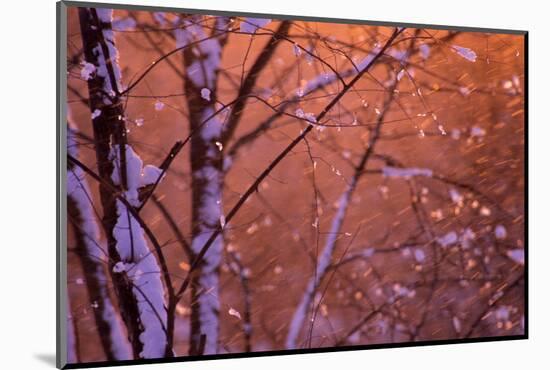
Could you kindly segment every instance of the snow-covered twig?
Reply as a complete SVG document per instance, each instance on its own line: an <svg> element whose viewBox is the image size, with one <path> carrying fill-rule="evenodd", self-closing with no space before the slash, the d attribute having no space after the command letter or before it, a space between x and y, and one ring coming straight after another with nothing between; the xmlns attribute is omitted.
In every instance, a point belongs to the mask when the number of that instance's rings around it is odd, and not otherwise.
<svg viewBox="0 0 550 370"><path fill-rule="evenodd" d="M300 302L294 312L287 335L285 345L287 349L292 349L297 348L297 341L304 322L308 321L312 326L314 321L314 314L315 310L312 309L311 320L306 320L308 311L312 303L316 290L328 271L336 246L338 238L342 233L341 229L353 194L373 151L380 132L382 122L393 100L393 92L394 88L390 88L390 96L386 99L383 110L379 116L375 130L370 135L368 146L355 170L354 174L345 190L339 198L337 211L333 218L323 250L316 263L315 272L308 282Z"/></svg>

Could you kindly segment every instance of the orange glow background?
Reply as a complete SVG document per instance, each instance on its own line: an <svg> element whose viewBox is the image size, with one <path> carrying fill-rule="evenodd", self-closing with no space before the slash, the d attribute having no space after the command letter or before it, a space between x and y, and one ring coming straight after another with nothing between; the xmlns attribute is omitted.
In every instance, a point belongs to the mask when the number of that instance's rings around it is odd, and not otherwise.
<svg viewBox="0 0 550 370"><path fill-rule="evenodd" d="M415 293L397 302L388 302L385 311L373 315L359 331L345 341L345 345L406 342L413 341L515 335L524 334L524 279L512 287L507 286L509 276L523 273L524 265L509 258L509 251L524 249L525 203L524 37L519 35L461 31L448 40L449 30L407 29L396 48L405 48L413 35L431 47L429 58L414 54L398 86L398 99L385 119L375 153L392 157L407 167L428 168L447 179L470 186L472 190L426 177L415 177L413 181L385 177L375 171L362 177L344 223L333 262L343 255L374 248L374 255L339 267L331 279L325 279L318 292L325 291L313 330L312 347L330 347L402 285ZM315 169L303 142L277 167L244 206L224 234L225 247L239 252L250 276L252 307L252 351L282 350L292 315L314 270L314 259L320 252L340 197L368 140L370 123L374 123L383 101L385 81L401 70L392 62L391 69L379 64L329 113L327 123L350 125L314 131L307 141L316 163ZM125 105L129 142L146 164L160 164L176 140L182 140L190 133L182 81L175 70L184 71L182 57L178 53L157 67L130 93ZM361 60L376 43L381 43L392 33L392 27L294 21L289 34L292 40L309 48L339 71ZM223 203L227 212L258 175L305 126L304 122L282 115L270 129L248 145L241 147L226 178ZM175 47L175 42L148 11L115 10L115 19L135 18L137 26L115 32L124 84L128 84L152 62ZM295 54L292 43L283 42L259 77L255 92L272 104L279 103L307 81L327 70L320 62ZM79 283L82 273L78 259L70 251L75 241L69 232L68 286L72 320L77 330L79 358L84 362L104 360L85 286ZM77 8L68 8L68 101L72 123L85 135L93 138L89 107L81 101L88 96L87 83L80 78L81 42ZM223 70L218 88L218 101L228 102L235 98L241 77L267 42L267 37L231 33L223 52ZM184 148L155 192L176 220L181 232L189 239L191 210L189 152ZM220 348L223 353L243 352L242 322L228 310L243 311L243 289L236 277L225 264L221 270ZM149 202L141 214L164 247L170 271L183 278L189 263L158 209ZM413 203L419 206L435 237L471 229L476 235L468 249L458 244L445 249L440 260L434 261L434 241L409 241L420 232ZM240 125L228 148L274 112L267 105L249 100ZM177 308L175 351L182 357L188 352L189 301L187 296ZM292 107L317 114L342 87L335 83ZM97 169L92 143L80 141L80 159L92 169ZM474 63L453 52L453 45L469 48L478 55ZM377 170L385 164L378 158L371 159L366 169ZM319 195L319 222L316 226L314 183ZM499 225L506 227L506 238L496 238L494 230ZM88 179L98 206L98 184ZM419 247L425 255L423 262L415 260L414 253ZM454 189L464 198L459 204L450 198ZM437 284L431 281L436 264L439 272ZM275 20L266 27L274 31L280 22ZM507 292L491 304L500 290ZM162 110L154 109L157 102L165 104ZM158 29L142 32L148 24ZM365 125L351 126L355 120Z"/></svg>

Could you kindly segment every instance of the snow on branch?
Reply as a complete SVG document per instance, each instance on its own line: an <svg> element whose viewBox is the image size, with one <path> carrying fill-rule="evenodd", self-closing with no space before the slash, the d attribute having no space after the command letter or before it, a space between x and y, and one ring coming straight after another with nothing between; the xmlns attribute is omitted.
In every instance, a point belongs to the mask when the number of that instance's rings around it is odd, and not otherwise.
<svg viewBox="0 0 550 370"><path fill-rule="evenodd" d="M221 65L221 55L226 36L207 39L208 26L202 26L203 18L196 16L183 19L182 24L175 31L175 35L177 47L182 47L198 40L202 41L183 51L186 79L185 88L187 95L191 129L198 133L191 142L193 190L193 228L191 246L192 253L197 256L205 244L216 231L219 224L225 224L222 204L223 172L221 166L223 162L223 153L222 134L223 124L216 112L216 94L218 82L218 71ZM190 354L213 354L218 352L219 312L219 272L223 248L223 239L220 234L214 241L212 247L204 256L194 277L193 285L195 289L192 294L191 331ZM214 17L215 26L218 31L227 28L228 22L227 17Z"/></svg>
<svg viewBox="0 0 550 370"><path fill-rule="evenodd" d="M89 78L94 72L103 79L103 91L107 93L110 97L115 97L121 90L121 74L118 62L119 56L118 50L115 46L115 40L114 33L110 25L113 19L113 10L105 8L98 8L94 9L97 14L98 20L100 24L101 35L100 40L92 52L97 56L97 64L94 71L90 73L92 69L89 62L84 63L84 68ZM106 97L106 104L110 103L109 99ZM84 70L80 73L84 75Z"/></svg>
<svg viewBox="0 0 550 370"><path fill-rule="evenodd" d="M405 168L385 166L382 169L383 176L391 178L400 178L409 179L416 176L432 177L433 173L432 169L420 168Z"/></svg>
<svg viewBox="0 0 550 370"><path fill-rule="evenodd" d="M125 273L132 283L134 292L138 305L140 317L143 327L143 332L138 336L144 347L139 357L146 358L155 358L164 356L167 342L166 333L166 316L164 292L159 266L145 238L144 232L139 223L119 199L116 204L118 218L113 230L113 235L117 242L116 247L122 261L114 266L113 272L118 273ZM130 146L126 144L125 148L127 188L123 194L129 203L135 206L139 206L138 192L139 188L155 182L160 172L149 167L143 168L143 162ZM118 145L113 145L111 152L111 159L114 164L112 180L115 185L120 185L121 164L119 159L120 149Z"/></svg>
<svg viewBox="0 0 550 370"><path fill-rule="evenodd" d="M184 19L181 25L173 32L176 39L176 47L181 48L191 43L200 40L204 40L192 47L197 53L203 56L202 58L195 58L194 62L188 67L186 73L188 78L193 82L196 87L207 88L211 90L215 88L217 77L217 73L221 59L221 48L220 41L216 38L207 38L207 34L201 25L193 18L194 20ZM177 22L180 22L178 18Z"/></svg>
<svg viewBox="0 0 550 370"><path fill-rule="evenodd" d="M311 79L306 83L305 87L295 90L295 96L299 98L305 97L313 92L329 85L343 78L351 77L358 73L371 63L376 55L380 52L380 48L375 48L372 52L367 55L362 61L355 66L348 69L338 74L332 72L322 73L315 77Z"/></svg>
<svg viewBox="0 0 550 370"><path fill-rule="evenodd" d="M254 33L260 28L262 28L266 26L271 23L272 19L258 18L243 18L240 24L240 31L246 33Z"/></svg>
<svg viewBox="0 0 550 370"><path fill-rule="evenodd" d="M69 215L74 218L75 228L75 233L81 244L79 253L84 269L86 282L88 287L90 298L96 306L94 312L97 326L108 332L99 334L104 341L103 345L108 359L117 360L124 360L131 359L131 349L126 338L125 330L110 298L108 291L108 281L104 268L106 260L106 248L100 244L99 231L91 198L91 193L82 169L76 166L70 166L67 172L67 193L69 208ZM75 140L75 129L69 126L67 139L68 147L68 153L74 157L78 156L77 144Z"/></svg>
<svg viewBox="0 0 550 370"><path fill-rule="evenodd" d="M324 248L317 262L316 272L312 278L310 278L303 296L293 315L289 328L285 344L287 349L292 349L297 348L297 340L304 322L306 322L307 312L312 303L317 287L324 277L330 265L336 244L348 207L355 185L354 184L347 187L346 191L342 194L338 202L338 209L332 221L331 227L326 240Z"/></svg>

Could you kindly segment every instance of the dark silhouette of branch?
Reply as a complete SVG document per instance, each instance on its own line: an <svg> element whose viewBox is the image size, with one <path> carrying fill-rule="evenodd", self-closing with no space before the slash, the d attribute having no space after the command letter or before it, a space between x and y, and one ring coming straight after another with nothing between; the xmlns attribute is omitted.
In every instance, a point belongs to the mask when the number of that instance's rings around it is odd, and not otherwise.
<svg viewBox="0 0 550 370"><path fill-rule="evenodd" d="M262 50L249 71L240 88L237 96L244 98L238 100L232 109L223 134L222 143L226 144L228 140L232 137L235 130L241 118L244 111L247 96L252 93L253 88L256 86L256 81L262 71L270 60L280 42L288 32L291 25L291 21L282 21L277 30L273 33L273 37L269 41Z"/></svg>
<svg viewBox="0 0 550 370"><path fill-rule="evenodd" d="M244 193L236 204L225 217L228 223L235 215L249 197L256 191L258 186L298 143L313 129L314 125L309 125L304 131L289 144L270 164L258 177L248 189ZM404 29L396 29L380 50L374 57L339 93L316 117L316 121L319 122L340 100L353 86L364 75L391 44ZM187 277L183 282L177 292L177 297L181 297L189 285L192 273L197 267L209 248L222 230L219 226L209 238L191 265L189 273Z"/></svg>

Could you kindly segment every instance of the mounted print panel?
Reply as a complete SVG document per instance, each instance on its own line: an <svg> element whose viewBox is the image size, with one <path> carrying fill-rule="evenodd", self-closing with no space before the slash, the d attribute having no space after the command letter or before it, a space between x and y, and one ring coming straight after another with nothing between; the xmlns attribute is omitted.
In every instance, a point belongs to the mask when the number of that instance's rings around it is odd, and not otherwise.
<svg viewBox="0 0 550 370"><path fill-rule="evenodd" d="M61 92L62 158L66 161L62 223L64 230L60 291L60 366L77 367L316 352L505 339L526 339L526 32L216 12L92 4L71 2L61 4L60 22L66 25Z"/></svg>

